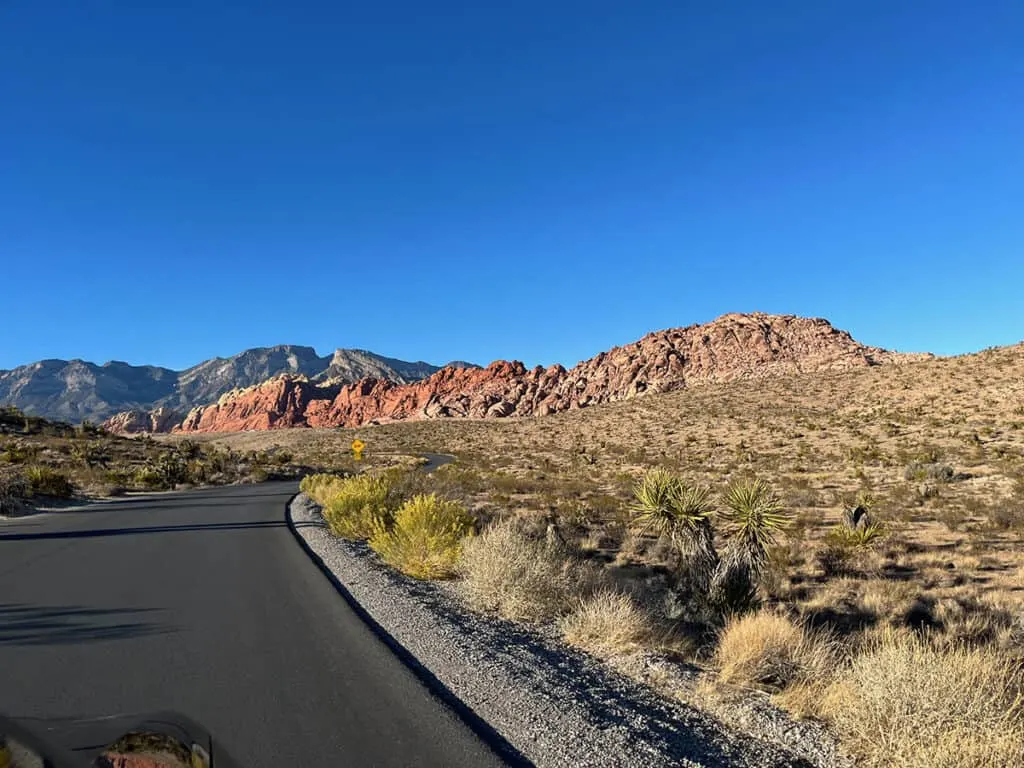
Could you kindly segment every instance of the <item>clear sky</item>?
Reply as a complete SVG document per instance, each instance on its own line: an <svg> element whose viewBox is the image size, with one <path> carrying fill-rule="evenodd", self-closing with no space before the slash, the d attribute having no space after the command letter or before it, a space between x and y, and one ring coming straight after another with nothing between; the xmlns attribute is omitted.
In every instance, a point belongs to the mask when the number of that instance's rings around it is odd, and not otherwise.
<svg viewBox="0 0 1024 768"><path fill-rule="evenodd" d="M964 352L1024 338L1024 3L1014 2L823 0L728 2L519 2L235 0L0 0L0 368L50 356L185 366L206 358L275 343L359 347L406 359L573 363L651 330L706 321L731 310L823 315L862 341L906 351Z"/></svg>

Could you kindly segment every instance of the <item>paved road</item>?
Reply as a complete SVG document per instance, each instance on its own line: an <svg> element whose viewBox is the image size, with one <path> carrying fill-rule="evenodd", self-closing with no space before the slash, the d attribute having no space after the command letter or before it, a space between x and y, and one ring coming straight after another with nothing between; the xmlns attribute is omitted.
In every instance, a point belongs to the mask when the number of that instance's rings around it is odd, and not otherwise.
<svg viewBox="0 0 1024 768"><path fill-rule="evenodd" d="M500 764L486 746L421 684L361 622L299 546L285 522L284 504L296 489L294 482L225 488L122 501L79 512L65 512L0 523L0 712L17 717L90 717L137 711L178 710L202 722L243 766L487 766Z"/></svg>

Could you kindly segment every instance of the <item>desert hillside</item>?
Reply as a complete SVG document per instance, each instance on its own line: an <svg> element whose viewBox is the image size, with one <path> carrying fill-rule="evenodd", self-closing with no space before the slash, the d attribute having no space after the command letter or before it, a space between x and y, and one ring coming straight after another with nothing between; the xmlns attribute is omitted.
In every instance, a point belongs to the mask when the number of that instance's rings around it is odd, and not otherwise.
<svg viewBox="0 0 1024 768"><path fill-rule="evenodd" d="M483 369L445 367L424 380L406 384L386 377L369 377L348 385L323 384L300 377L282 376L250 388L226 394L215 403L193 409L175 429L182 432L216 432L295 427L349 427L395 421L446 418L500 418L516 416L544 416L632 398L644 394L668 392L700 384L818 372L855 369L906 361L915 358L860 344L824 319L758 313L725 315L709 323L651 333L634 343L608 350L567 370L561 365L528 369L521 362L497 361ZM114 420L107 427L116 430L122 426Z"/></svg>

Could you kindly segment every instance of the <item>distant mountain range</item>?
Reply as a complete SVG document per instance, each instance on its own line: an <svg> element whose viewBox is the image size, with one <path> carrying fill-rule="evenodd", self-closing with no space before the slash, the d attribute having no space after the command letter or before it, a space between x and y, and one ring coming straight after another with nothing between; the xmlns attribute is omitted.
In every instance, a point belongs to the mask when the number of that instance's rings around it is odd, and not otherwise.
<svg viewBox="0 0 1024 768"><path fill-rule="evenodd" d="M861 344L823 319L753 313L725 315L709 323L654 332L632 343L605 351L568 369L560 365L529 369L517 361L495 361L485 368L446 367L421 380L404 383L388 376L370 376L353 383L324 383L286 374L198 406L178 421L161 412L119 414L104 424L110 432L227 432L295 427L350 427L406 420L453 418L485 419L540 416L710 383L749 378L775 377L913 362L930 356L901 354Z"/></svg>
<svg viewBox="0 0 1024 768"><path fill-rule="evenodd" d="M279 345L271 347L249 349L228 358L211 358L183 371L153 366L136 366L115 360L101 365L80 360L44 360L9 370L0 370L0 405L13 405L30 414L75 422L86 420L100 422L119 412L134 410L148 411L162 409L184 413L196 406L216 401L220 396L233 390L252 386L284 373L343 384L350 384L367 377L385 379L399 383L410 383L428 377L441 368L424 362L408 362L357 349L338 349L331 355L320 357L312 347ZM453 362L448 366L473 367L469 363Z"/></svg>

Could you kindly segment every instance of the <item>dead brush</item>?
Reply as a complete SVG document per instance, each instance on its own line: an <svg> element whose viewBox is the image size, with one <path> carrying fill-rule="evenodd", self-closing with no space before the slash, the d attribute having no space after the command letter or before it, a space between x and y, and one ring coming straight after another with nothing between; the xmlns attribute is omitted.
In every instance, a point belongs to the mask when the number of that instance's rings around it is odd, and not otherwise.
<svg viewBox="0 0 1024 768"><path fill-rule="evenodd" d="M821 713L826 716L848 745L869 768L999 768L1020 764L1024 756L1024 683L1020 663L992 648L973 648L957 643L940 648L915 632L879 632L874 643L852 659L821 698Z"/></svg>

